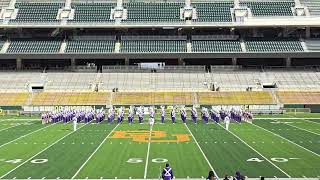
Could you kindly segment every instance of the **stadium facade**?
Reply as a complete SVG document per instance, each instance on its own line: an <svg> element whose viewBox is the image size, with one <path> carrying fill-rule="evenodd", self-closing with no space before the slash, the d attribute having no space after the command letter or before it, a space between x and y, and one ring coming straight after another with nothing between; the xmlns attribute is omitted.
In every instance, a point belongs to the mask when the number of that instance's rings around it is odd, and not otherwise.
<svg viewBox="0 0 320 180"><path fill-rule="evenodd" d="M320 21L319 10L320 5L318 1L291 0L253 1L249 0L241 1L198 1L134 1L72 0L46 1L24 0L2 1L2 9L0 14L2 31L1 52L2 65L9 64L14 68L22 69L31 64L46 66L73 66L80 65L85 61L90 61L100 65L132 65L139 62L162 61L172 65L258 65L285 66L318 65L320 47L319 32Z"/></svg>
<svg viewBox="0 0 320 180"><path fill-rule="evenodd" d="M125 105L138 104L159 105L163 104L240 105L264 105L277 109L285 104L292 104L302 108L319 103L318 93L320 45L320 3L315 0L271 0L265 1L243 0L206 1L194 0L179 1L81 0L59 0L54 2L47 0L2 0L0 18L1 37L0 65L2 70L29 70L42 73L1 73L2 99L1 105L8 106L96 105ZM150 71L136 65L142 63L159 63L160 68ZM74 71L83 73L60 73ZM300 66L293 70L288 68Z"/></svg>

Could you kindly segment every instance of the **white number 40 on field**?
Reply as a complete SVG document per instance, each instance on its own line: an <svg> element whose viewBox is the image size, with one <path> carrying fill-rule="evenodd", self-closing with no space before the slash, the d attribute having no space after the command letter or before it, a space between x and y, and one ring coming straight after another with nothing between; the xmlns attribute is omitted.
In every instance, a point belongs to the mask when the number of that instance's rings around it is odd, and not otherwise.
<svg viewBox="0 0 320 180"><path fill-rule="evenodd" d="M2 161L6 163L10 163L15 164L20 163L24 160L22 159L11 159L13 160L0 159L0 161ZM40 164L48 162L48 159L34 159L30 161L30 163L35 164Z"/></svg>
<svg viewBox="0 0 320 180"><path fill-rule="evenodd" d="M289 160L298 159L300 158L290 158L286 159L288 158L284 158L274 157L276 158L271 158L271 161L283 163L281 162L288 162ZM265 161L265 160L257 158L251 158L246 161L248 162L261 162Z"/></svg>

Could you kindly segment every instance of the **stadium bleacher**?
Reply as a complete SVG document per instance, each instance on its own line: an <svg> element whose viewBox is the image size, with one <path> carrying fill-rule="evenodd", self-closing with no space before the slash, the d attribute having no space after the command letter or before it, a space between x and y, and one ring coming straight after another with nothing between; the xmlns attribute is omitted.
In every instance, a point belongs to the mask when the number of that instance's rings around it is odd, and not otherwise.
<svg viewBox="0 0 320 180"><path fill-rule="evenodd" d="M320 14L320 1L316 0L300 0L301 4L307 7L311 16L319 16Z"/></svg>
<svg viewBox="0 0 320 180"><path fill-rule="evenodd" d="M260 1L250 1L246 2L241 2L242 7L243 6L246 6L250 8L253 16L293 16L293 13L291 8L294 7L294 2L292 1Z"/></svg>
<svg viewBox="0 0 320 180"><path fill-rule="evenodd" d="M126 52L130 52L138 53L140 52L147 53L158 52L156 53L167 52L187 52L187 45L186 43L187 37L183 36L171 36L167 37L157 36L122 36L121 41L122 39L122 43L121 52L125 53Z"/></svg>
<svg viewBox="0 0 320 180"><path fill-rule="evenodd" d="M58 105L56 104L63 105L104 105L110 102L109 101L110 96L109 93L105 92L40 92L38 93L34 93L32 96L32 100L31 105Z"/></svg>
<svg viewBox="0 0 320 180"><path fill-rule="evenodd" d="M240 43L240 41L232 40L193 40L192 43L192 52L240 52L242 51Z"/></svg>
<svg viewBox="0 0 320 180"><path fill-rule="evenodd" d="M28 101L29 94L27 93L16 93L8 92L2 93L1 91L0 96L0 104L3 106L17 106L26 105Z"/></svg>
<svg viewBox="0 0 320 180"><path fill-rule="evenodd" d="M45 39L41 40L29 39L12 39L9 47L6 53L58 53L60 49L62 41L56 40L51 40Z"/></svg>
<svg viewBox="0 0 320 180"><path fill-rule="evenodd" d="M264 38L250 38L245 40L247 51L252 52L291 52L304 51L300 41L299 40L291 39L269 39L271 40Z"/></svg>
<svg viewBox="0 0 320 180"><path fill-rule="evenodd" d="M112 22L115 21L110 18L111 10L115 5L116 4L108 3L73 3L71 6L71 8L75 10L74 20L73 18L72 22Z"/></svg>
<svg viewBox="0 0 320 180"><path fill-rule="evenodd" d="M199 99L199 103L202 104L215 105L224 104L228 105L229 104L235 104L233 105L240 104L274 104L275 102L273 101L271 93L267 92L240 92L234 91L232 92L200 92L198 93Z"/></svg>
<svg viewBox="0 0 320 180"><path fill-rule="evenodd" d="M10 0L1 0L0 3L0 9L4 7L8 7L10 3Z"/></svg>
<svg viewBox="0 0 320 180"><path fill-rule="evenodd" d="M116 40L114 36L98 36L92 37L81 36L77 37L74 37L70 40L67 43L66 49L65 52L68 53L109 53L114 52L115 44Z"/></svg>
<svg viewBox="0 0 320 180"><path fill-rule="evenodd" d="M57 19L58 14L58 10L64 7L64 3L43 3L39 2L37 3L16 3L15 6L19 11L18 12L16 19L10 21L10 22L17 23L23 23L27 22L32 23L52 23L61 21Z"/></svg>
<svg viewBox="0 0 320 180"><path fill-rule="evenodd" d="M215 2L211 3L207 2L208 3L194 3L192 4L197 11L197 19L193 19L193 21L200 22L231 22L232 20L231 12L230 8L232 8L234 3L232 2Z"/></svg>
<svg viewBox="0 0 320 180"><path fill-rule="evenodd" d="M134 104L141 105L148 104L152 105L173 104L192 104L193 102L193 94L190 92L132 92L134 93L127 92L123 92L121 93L115 93L113 96L113 104L124 105L132 104L133 106Z"/></svg>
<svg viewBox="0 0 320 180"><path fill-rule="evenodd" d="M137 2L129 2L131 3L126 3L122 6L127 9L128 13L127 15L127 19L123 20L125 22L150 22L154 21L159 22L159 21L168 22L172 22L183 21L183 19L180 19L180 8L184 6L184 4L180 3L174 3L168 2L170 3L163 2L159 3Z"/></svg>
<svg viewBox="0 0 320 180"><path fill-rule="evenodd" d="M307 39L306 41L305 39L305 44L308 50L311 51L320 51L320 39Z"/></svg>
<svg viewBox="0 0 320 180"><path fill-rule="evenodd" d="M280 91L276 93L278 97L280 102L284 104L319 104L320 102L320 92L316 92L308 91L304 92L298 91Z"/></svg>

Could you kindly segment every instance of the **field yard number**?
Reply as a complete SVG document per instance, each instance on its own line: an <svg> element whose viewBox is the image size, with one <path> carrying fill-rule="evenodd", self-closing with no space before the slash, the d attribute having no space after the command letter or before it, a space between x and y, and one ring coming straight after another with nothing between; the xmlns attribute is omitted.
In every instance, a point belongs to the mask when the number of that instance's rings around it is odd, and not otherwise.
<svg viewBox="0 0 320 180"><path fill-rule="evenodd" d="M300 159L298 158L288 158L290 159L285 158L273 157L275 158L271 158L271 161L278 162L282 162L280 163L284 162L287 162L291 159ZM264 160L257 158L251 158L246 161L248 162L263 162Z"/></svg>
<svg viewBox="0 0 320 180"><path fill-rule="evenodd" d="M35 159L29 162L32 162L30 163L36 164L40 164L48 162L48 159Z"/></svg>
<svg viewBox="0 0 320 180"><path fill-rule="evenodd" d="M11 160L7 160L3 162L15 164L22 162L22 159L15 159Z"/></svg>
<svg viewBox="0 0 320 180"><path fill-rule="evenodd" d="M14 159L10 160L2 159L0 161L4 161L3 162L15 164L20 163L24 160L22 159ZM48 162L48 159L34 159L30 161L31 163L36 164L40 164Z"/></svg>
<svg viewBox="0 0 320 180"><path fill-rule="evenodd" d="M143 159L141 158L131 158L126 162L131 163L142 163L143 161Z"/></svg>
<svg viewBox="0 0 320 180"><path fill-rule="evenodd" d="M258 158L251 158L246 161L251 162L263 162L265 160L261 160Z"/></svg>
<svg viewBox="0 0 320 180"><path fill-rule="evenodd" d="M125 162L132 163L142 163L144 161L143 158L131 158ZM163 163L168 162L168 160L163 158L156 158L151 160L153 161L151 162L156 163Z"/></svg>

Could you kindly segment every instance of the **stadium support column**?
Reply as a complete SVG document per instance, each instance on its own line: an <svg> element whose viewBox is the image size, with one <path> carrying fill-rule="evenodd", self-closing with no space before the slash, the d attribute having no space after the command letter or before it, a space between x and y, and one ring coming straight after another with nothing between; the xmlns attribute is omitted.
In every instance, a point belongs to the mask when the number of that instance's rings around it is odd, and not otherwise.
<svg viewBox="0 0 320 180"><path fill-rule="evenodd" d="M125 64L126 66L130 65L130 63L129 58L125 58Z"/></svg>
<svg viewBox="0 0 320 180"><path fill-rule="evenodd" d="M311 32L310 27L306 27L306 31L305 29L306 33L306 38L310 38L311 34Z"/></svg>
<svg viewBox="0 0 320 180"><path fill-rule="evenodd" d="M21 70L22 68L22 60L19 56L16 60L16 66L17 70Z"/></svg>
<svg viewBox="0 0 320 180"><path fill-rule="evenodd" d="M232 65L235 66L237 65L237 58L232 58Z"/></svg>
<svg viewBox="0 0 320 180"><path fill-rule="evenodd" d="M292 58L288 57L286 59L286 67L291 67L291 59Z"/></svg>
<svg viewBox="0 0 320 180"><path fill-rule="evenodd" d="M70 65L72 70L74 70L76 65L76 60L73 58L72 57Z"/></svg>
<svg viewBox="0 0 320 180"><path fill-rule="evenodd" d="M178 61L178 65L182 65L185 66L185 61L183 59L179 58Z"/></svg>

